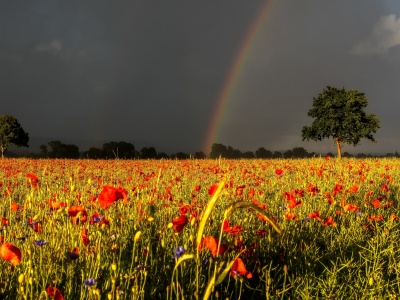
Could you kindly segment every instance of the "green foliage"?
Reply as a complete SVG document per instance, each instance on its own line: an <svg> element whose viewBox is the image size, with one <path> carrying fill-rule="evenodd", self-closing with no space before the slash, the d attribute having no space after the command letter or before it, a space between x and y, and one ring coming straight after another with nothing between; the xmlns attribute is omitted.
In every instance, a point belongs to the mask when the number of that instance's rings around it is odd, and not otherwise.
<svg viewBox="0 0 400 300"><path fill-rule="evenodd" d="M283 153L283 157L287 159L290 158L294 157L293 156L293 152L292 150L288 150Z"/></svg>
<svg viewBox="0 0 400 300"><path fill-rule="evenodd" d="M254 159L255 157L253 152L252 151L249 151L242 153L242 158L250 159Z"/></svg>
<svg viewBox="0 0 400 300"><path fill-rule="evenodd" d="M198 159L206 159L207 157L207 155L201 151L199 152L195 152L195 158Z"/></svg>
<svg viewBox="0 0 400 300"><path fill-rule="evenodd" d="M71 144L64 144L59 141L52 141L48 143L49 147L50 145L51 151L47 151L47 147L45 145L41 145L42 153L47 153L47 155L51 158L65 158L76 159L80 157L79 150L78 146Z"/></svg>
<svg viewBox="0 0 400 300"><path fill-rule="evenodd" d="M4 157L4 153L11 145L15 145L17 147L24 147L28 148L29 136L23 129L17 120L17 119L12 116L8 115L2 115L0 118L0 146L2 154L2 157Z"/></svg>
<svg viewBox="0 0 400 300"><path fill-rule="evenodd" d="M153 159L157 158L157 153L155 148L153 147L143 147L140 151L140 158L143 159Z"/></svg>
<svg viewBox="0 0 400 300"><path fill-rule="evenodd" d="M272 158L276 159L277 158L282 158L282 153L278 151L275 151L272 156Z"/></svg>
<svg viewBox="0 0 400 300"><path fill-rule="evenodd" d="M308 151L302 147L296 147L292 149L294 159L295 158L307 158L308 156Z"/></svg>
<svg viewBox="0 0 400 300"><path fill-rule="evenodd" d="M260 147L255 153L257 158L261 158L265 159L266 158L271 158L272 156L272 152L268 150L267 151L264 147Z"/></svg>
<svg viewBox="0 0 400 300"><path fill-rule="evenodd" d="M161 152L157 154L157 159L168 159L169 157L165 152Z"/></svg>
<svg viewBox="0 0 400 300"><path fill-rule="evenodd" d="M355 90L345 91L344 87L340 90L333 87L327 86L317 98L313 98L313 106L308 113L309 117L315 118L311 126L304 126L302 130L302 140L312 140L319 141L325 138L333 137L334 141L340 144L344 143L351 144L355 146L359 144L361 138L366 138L374 142L376 142L372 134L376 132L379 127L380 120L373 114L367 115L363 110L368 104L365 94Z"/></svg>

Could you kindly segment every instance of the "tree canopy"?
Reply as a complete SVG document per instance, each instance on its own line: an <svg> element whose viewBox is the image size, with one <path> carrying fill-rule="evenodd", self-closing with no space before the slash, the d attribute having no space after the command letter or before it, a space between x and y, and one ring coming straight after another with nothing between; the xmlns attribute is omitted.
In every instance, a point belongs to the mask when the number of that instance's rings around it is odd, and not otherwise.
<svg viewBox="0 0 400 300"><path fill-rule="evenodd" d="M4 153L11 145L15 145L17 147L24 147L28 148L29 136L23 129L15 117L8 115L2 115L0 118L0 146L2 154L2 158L4 158Z"/></svg>
<svg viewBox="0 0 400 300"><path fill-rule="evenodd" d="M375 133L379 127L380 120L373 114L367 115L363 110L368 104L365 94L355 90L345 91L345 88L339 89L328 86L318 96L318 98L313 98L313 105L308 114L309 117L315 118L311 126L304 126L302 130L302 140L310 140L321 141L322 139L332 137L338 149L338 157L341 158L341 149L343 144L351 144L355 146L359 144L361 138L365 138L375 143L372 133Z"/></svg>

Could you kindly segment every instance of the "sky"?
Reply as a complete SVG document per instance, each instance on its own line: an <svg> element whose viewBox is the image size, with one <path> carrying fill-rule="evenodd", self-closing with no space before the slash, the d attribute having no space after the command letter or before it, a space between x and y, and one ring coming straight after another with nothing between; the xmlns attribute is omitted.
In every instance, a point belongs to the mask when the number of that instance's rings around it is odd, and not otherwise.
<svg viewBox="0 0 400 300"><path fill-rule="evenodd" d="M315 97L327 86L357 90L365 94L369 103L366 112L375 114L381 121L380 128L374 135L377 144L363 139L358 147L345 145L343 150L352 153L383 153L400 151L400 117L400 0L347 0L325 1L316 0L190 1L181 0L165 1L39 1L0 1L0 115L14 115L31 138L31 151L39 151L38 145L51 140L77 144L83 151L110 141L124 141L133 143L137 150L151 146L168 153L202 151L209 154L211 142L229 145L242 151L254 151L261 147L274 151L301 147L318 153L337 152L332 140L302 142L301 129L314 120L306 115ZM224 89L228 92L222 104Z"/></svg>

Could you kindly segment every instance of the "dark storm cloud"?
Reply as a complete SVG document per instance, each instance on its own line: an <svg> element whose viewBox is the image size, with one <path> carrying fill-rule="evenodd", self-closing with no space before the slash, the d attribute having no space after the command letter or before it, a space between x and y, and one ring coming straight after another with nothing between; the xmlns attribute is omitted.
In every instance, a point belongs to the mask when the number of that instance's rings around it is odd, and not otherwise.
<svg viewBox="0 0 400 300"><path fill-rule="evenodd" d="M88 146L84 141L99 141L122 140L133 142L138 147L151 145L168 152L200 150L203 146L218 97L238 50L253 19L264 2L200 1L196 2L178 1L159 2L139 1L114 2L52 1L15 3L0 4L0 70L2 114L14 114L31 136L51 137ZM349 148L344 150L371 152L394 152L400 146L396 131L400 124L396 114L398 110L400 48L396 33L400 11L394 1L304 1L276 1L261 31L237 84L226 114L218 141L245 150L254 150L261 146L275 151L301 146L311 151L333 150L332 141L320 143L301 142L300 130L313 121L306 116L313 99L327 85L357 89L369 98L368 112L373 112L382 120L381 128L376 135L377 145L365 140L357 149Z"/></svg>

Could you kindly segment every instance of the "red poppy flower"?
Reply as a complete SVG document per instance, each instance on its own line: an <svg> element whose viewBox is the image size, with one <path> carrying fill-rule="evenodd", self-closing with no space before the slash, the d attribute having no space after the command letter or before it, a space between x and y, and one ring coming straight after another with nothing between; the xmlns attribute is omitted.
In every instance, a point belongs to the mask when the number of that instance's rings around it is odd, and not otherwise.
<svg viewBox="0 0 400 300"><path fill-rule="evenodd" d="M376 200L371 202L371 203L374 207L379 208L380 207L380 203L378 199L376 199Z"/></svg>
<svg viewBox="0 0 400 300"><path fill-rule="evenodd" d="M330 160L331 156L327 155L325 158L326 160Z"/></svg>
<svg viewBox="0 0 400 300"><path fill-rule="evenodd" d="M328 219L325 220L324 225L324 226L331 225L334 227L336 227L337 224L333 221L333 217L331 216L329 216Z"/></svg>
<svg viewBox="0 0 400 300"><path fill-rule="evenodd" d="M210 236L203 239L202 242L205 246L205 248L209 249L212 253L213 257L215 257L217 253L218 244L219 240L211 236ZM221 244L220 247L219 251L219 255L221 255L227 251L228 249L228 248L227 244ZM202 250L201 245L199 250Z"/></svg>
<svg viewBox="0 0 400 300"><path fill-rule="evenodd" d="M13 201L11 208L12 211L15 212L18 210L19 206L14 202Z"/></svg>
<svg viewBox="0 0 400 300"><path fill-rule="evenodd" d="M178 233L183 231L184 226L188 223L188 219L187 219L186 215L182 215L178 218L173 220L172 219L173 227Z"/></svg>
<svg viewBox="0 0 400 300"><path fill-rule="evenodd" d="M21 253L20 249L16 247L11 243L5 243L1 245L0 250L0 257L8 261L14 265L14 266L19 264L21 261Z"/></svg>
<svg viewBox="0 0 400 300"><path fill-rule="evenodd" d="M81 206L71 206L68 211L68 214L72 217L73 217L72 219L76 225L79 225L79 221L81 221L82 224L85 224L87 220L87 213L85 209ZM80 213L80 217L79 220L75 217Z"/></svg>
<svg viewBox="0 0 400 300"><path fill-rule="evenodd" d="M121 186L117 188L110 186L104 186L103 189L98 198L98 203L104 208L106 208L112 205L116 200L123 199L127 199L127 191Z"/></svg>
<svg viewBox="0 0 400 300"><path fill-rule="evenodd" d="M225 232L229 231L233 228L231 228L228 221L226 219L222 225L222 230Z"/></svg>
<svg viewBox="0 0 400 300"><path fill-rule="evenodd" d="M246 275L247 278L252 278L252 273L246 270L246 268L243 262L240 258L237 258L234 263L232 269L230 273L232 277L236 277L239 273L239 275Z"/></svg>
<svg viewBox="0 0 400 300"><path fill-rule="evenodd" d="M39 179L32 173L28 174L27 177L31 179L32 183L38 183L39 181Z"/></svg>
<svg viewBox="0 0 400 300"><path fill-rule="evenodd" d="M84 244L86 246L90 243L90 239L87 236L88 229L87 231L87 229L83 229L81 232L81 237L80 237L82 244Z"/></svg>
<svg viewBox="0 0 400 300"><path fill-rule="evenodd" d="M54 288L50 286L46 290L49 295L52 299L58 300L62 300L64 299L60 291L56 288Z"/></svg>
<svg viewBox="0 0 400 300"><path fill-rule="evenodd" d="M391 215L390 217L390 221L393 221L397 219L398 217L395 215Z"/></svg>
<svg viewBox="0 0 400 300"><path fill-rule="evenodd" d="M280 175L284 172L280 169L278 169L274 172L278 175Z"/></svg>
<svg viewBox="0 0 400 300"><path fill-rule="evenodd" d="M196 185L193 190L195 191L199 191L200 189L200 185Z"/></svg>
<svg viewBox="0 0 400 300"><path fill-rule="evenodd" d="M315 211L314 213L310 213L308 214L310 218L310 219L315 218L320 221L322 221L322 220L319 215L319 210Z"/></svg>
<svg viewBox="0 0 400 300"><path fill-rule="evenodd" d="M214 194L216 191L218 187L218 185L213 185L209 188L208 192L210 195L214 195Z"/></svg>

